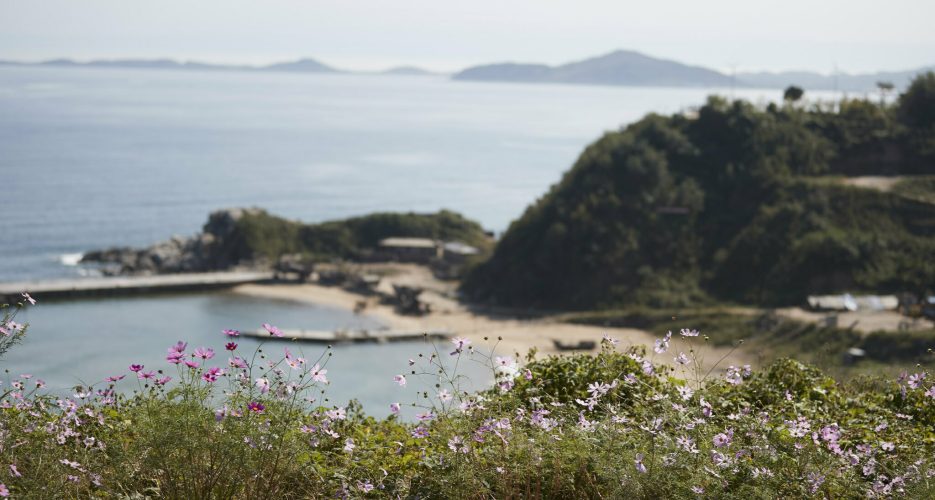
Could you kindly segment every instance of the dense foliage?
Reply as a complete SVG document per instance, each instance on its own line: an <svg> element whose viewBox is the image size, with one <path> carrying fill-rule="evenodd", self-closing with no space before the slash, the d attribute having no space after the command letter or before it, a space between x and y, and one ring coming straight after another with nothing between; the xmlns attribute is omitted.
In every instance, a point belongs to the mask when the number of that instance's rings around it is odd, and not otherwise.
<svg viewBox="0 0 935 500"><path fill-rule="evenodd" d="M928 291L935 280L935 210L931 178L913 178L910 196L905 189L890 192L851 186L842 175L935 174L934 129L925 118L935 100L934 75L920 76L895 106L861 100L846 100L835 106L792 104L759 109L749 103L712 97L695 115L649 116L621 131L607 133L584 151L571 170L508 229L489 260L468 275L463 287L472 297L509 305L570 308L591 308L638 304L672 306L703 302L704 297L767 304L799 303L807 293Z"/></svg>
<svg viewBox="0 0 935 500"><path fill-rule="evenodd" d="M451 211L443 210L433 214L401 213L376 213L364 216L313 224L307 224L274 216L264 211L249 211L237 220L233 233L228 238L222 251L228 255L227 260L234 262L255 260L260 258L275 259L284 254L302 254L321 259L350 259L359 258L376 248L380 240L389 237L419 237L450 241L458 241L484 249L490 245L489 238L479 224Z"/></svg>
<svg viewBox="0 0 935 500"><path fill-rule="evenodd" d="M236 331L227 330L227 362L208 347L190 348L183 342L170 346L163 369L131 365L127 372L65 395L43 394L43 382L33 375L8 375L0 401L0 495L21 498L514 498L841 498L905 496L930 499L935 493L935 387L925 371L840 385L817 370L792 360L781 360L760 372L733 366L717 372L703 370L692 346L702 338L693 329L661 337L649 356L640 349L617 350L617 339L605 338L601 354L528 359L524 367L511 357L496 357L472 346L469 339L455 338L452 352L427 343L394 382L401 394L410 393L406 378L425 383L411 406L392 405L393 415L386 419L367 417L357 405L338 406L324 398L330 376L326 368L329 350L311 362L296 347L268 344L253 353L239 353ZM495 387L480 392L466 391L457 365L475 361L489 366ZM6 317L3 326L9 334L26 331Z"/></svg>

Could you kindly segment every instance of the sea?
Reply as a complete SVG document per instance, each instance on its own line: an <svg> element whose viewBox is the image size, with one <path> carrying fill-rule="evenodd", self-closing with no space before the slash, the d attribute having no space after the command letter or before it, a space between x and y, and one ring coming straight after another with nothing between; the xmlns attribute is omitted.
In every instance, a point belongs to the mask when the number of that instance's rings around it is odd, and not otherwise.
<svg viewBox="0 0 935 500"><path fill-rule="evenodd" d="M746 99L762 105L781 99L782 89L713 89L547 85L453 81L444 75L422 76L0 66L0 282L82 277L94 272L77 264L83 252L113 246L139 246L198 232L212 210L256 205L283 217L315 222L382 211L458 211L498 234L561 178L587 144L650 113L691 112L713 94ZM68 392L73 385L92 383L125 371L130 362L166 370L165 349L178 340L221 348L223 328L255 329L265 321L284 328L327 329L381 326L375 320L342 310L214 292L206 293L40 303L16 318L30 324L28 339L0 360L11 378L25 372L45 380L50 390ZM437 347L418 343L334 346L328 359L330 402L360 401L368 412L384 416L390 403L413 398L418 387L396 388L392 375L409 371L408 358ZM304 345L305 358L318 359L324 348ZM481 369L473 374L481 386L490 379ZM829 100L837 96L827 91L806 97ZM242 349L259 347L254 341L243 339ZM268 342L263 349L280 350L284 345Z"/></svg>

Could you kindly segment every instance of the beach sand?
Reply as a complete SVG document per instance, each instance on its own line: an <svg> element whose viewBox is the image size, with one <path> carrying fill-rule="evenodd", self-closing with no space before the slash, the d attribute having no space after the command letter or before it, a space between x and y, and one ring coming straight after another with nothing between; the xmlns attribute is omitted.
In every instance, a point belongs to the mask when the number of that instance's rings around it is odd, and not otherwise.
<svg viewBox="0 0 935 500"><path fill-rule="evenodd" d="M674 356L682 350L688 354L689 346L675 333L670 351L664 354L656 354L651 350L655 340L666 332L653 333L631 328L612 328L564 323L549 315L530 318L473 308L449 298L454 286L449 282L438 282L418 269L405 269L400 273L384 279L380 287L391 288L392 283L424 286L426 290L420 298L432 305L432 312L423 316L409 316L398 313L392 306L380 303L378 297L361 295L338 287L330 287L313 284L238 285L233 291L240 294L271 299L294 301L352 310L363 300L367 304L362 313L374 318L393 330L449 330L453 335L469 338L475 346L484 346L495 350L497 355L513 355L523 359L531 348L536 348L538 357L559 353L552 340L559 340L564 344L575 344L581 340L601 341L605 334L619 340L618 350L637 345L646 346L647 357L655 362L672 364ZM714 366L719 372L730 365L752 364L755 357L740 349L718 348L705 345L699 336L692 340L697 359L705 372Z"/></svg>

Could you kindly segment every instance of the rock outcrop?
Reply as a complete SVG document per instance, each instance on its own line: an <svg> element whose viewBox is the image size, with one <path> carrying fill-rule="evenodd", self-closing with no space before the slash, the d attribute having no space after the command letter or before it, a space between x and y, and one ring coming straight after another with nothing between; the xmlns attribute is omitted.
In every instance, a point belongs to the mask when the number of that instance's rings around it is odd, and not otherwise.
<svg viewBox="0 0 935 500"><path fill-rule="evenodd" d="M169 240L141 249L120 247L88 252L82 259L82 263L100 264L102 273L109 275L139 275L218 271L252 264L241 259L235 252L231 252L231 244L237 229L237 221L246 214L260 213L261 209L251 208L234 208L212 212L201 233L188 237L175 236Z"/></svg>

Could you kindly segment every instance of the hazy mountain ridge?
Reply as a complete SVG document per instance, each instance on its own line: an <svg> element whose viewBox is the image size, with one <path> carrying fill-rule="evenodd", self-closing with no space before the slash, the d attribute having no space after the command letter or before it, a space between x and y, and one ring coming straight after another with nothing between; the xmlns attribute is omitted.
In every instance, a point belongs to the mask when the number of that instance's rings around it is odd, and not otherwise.
<svg viewBox="0 0 935 500"><path fill-rule="evenodd" d="M713 69L650 56L632 50L618 50L604 55L554 66L544 64L504 62L471 66L452 75L453 80L636 86L715 87L784 88L792 84L808 90L838 90L850 92L866 92L875 90L877 82L885 81L893 83L897 90L906 88L915 75L935 69L935 65L908 70L850 74L846 73L826 74L812 71L740 72L732 76ZM119 68L219 71L257 71L307 73L351 73L397 75L437 75L441 73L407 65L396 66L376 71L352 71L329 65L313 58L307 58L259 66L218 64L160 58L154 59L124 59L80 61L63 58L33 63L0 60L0 65Z"/></svg>
<svg viewBox="0 0 935 500"><path fill-rule="evenodd" d="M459 80L512 81L583 84L649 86L730 86L731 77L710 69L687 65L674 61L654 58L634 51L618 50L605 55L552 67L547 65L535 64L502 63L470 67L454 75L453 79Z"/></svg>
<svg viewBox="0 0 935 500"><path fill-rule="evenodd" d="M64 58L38 62L24 62L0 60L0 65L25 66L84 67L177 70L230 71L269 72L316 73L357 73L427 75L436 73L413 66L399 66L376 72L361 72L337 68L312 58L304 58L296 60L259 66L243 65L216 64L191 61L180 61L162 58L156 59L123 59L80 61Z"/></svg>

